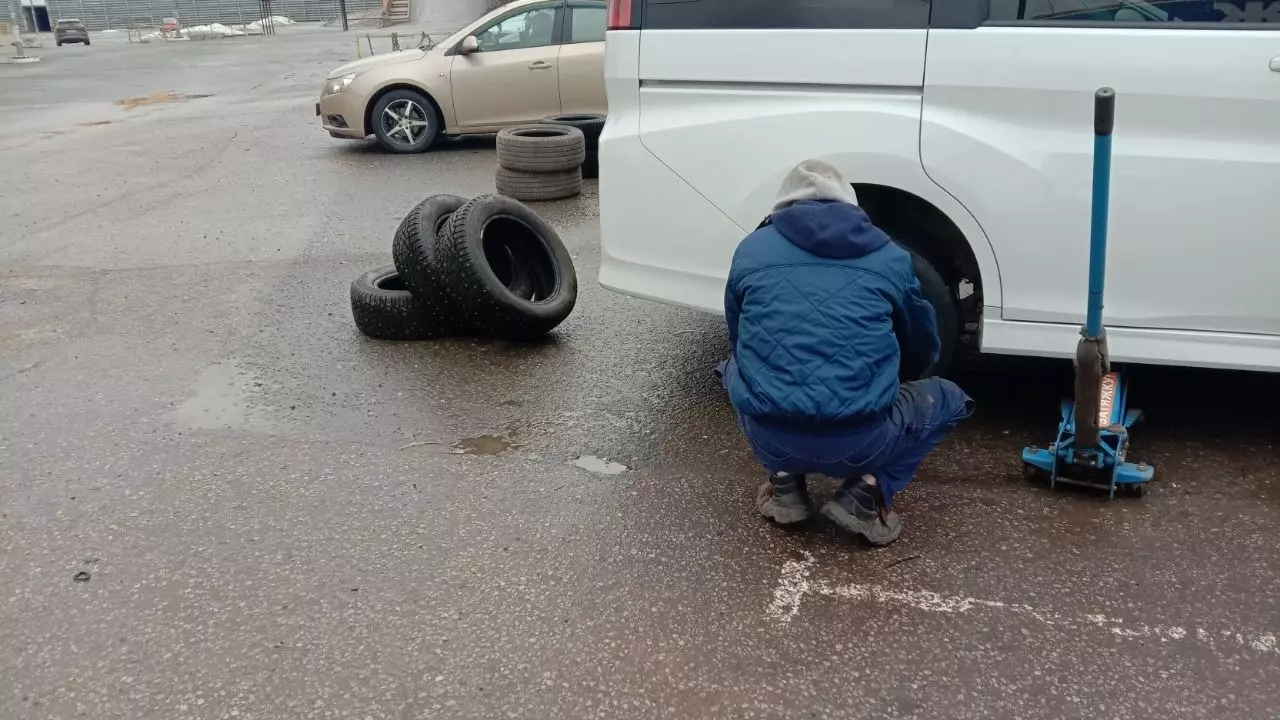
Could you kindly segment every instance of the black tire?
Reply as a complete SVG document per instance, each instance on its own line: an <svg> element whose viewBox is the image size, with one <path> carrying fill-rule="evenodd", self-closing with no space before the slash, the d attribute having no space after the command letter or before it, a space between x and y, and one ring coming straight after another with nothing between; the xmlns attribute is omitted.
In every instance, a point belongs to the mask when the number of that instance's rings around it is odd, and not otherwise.
<svg viewBox="0 0 1280 720"><path fill-rule="evenodd" d="M499 167L496 172L495 181L497 192L514 199L524 201L542 201L560 199L576 196L582 192L582 177L580 171L576 168L567 171L534 173Z"/></svg>
<svg viewBox="0 0 1280 720"><path fill-rule="evenodd" d="M900 376L903 381L945 375L951 367L960 339L960 319L958 305L955 294L932 264L916 251L904 246L911 256L916 275L920 282L923 297L934 307L941 347L937 361L931 367L923 368L913 363L904 355L900 369Z"/></svg>
<svg viewBox="0 0 1280 720"><path fill-rule="evenodd" d="M439 235L443 230L451 214L468 202L465 198L448 194L437 194L424 199L406 214L395 233L392 244L392 256L397 271L403 278L407 288L423 301L439 309L442 316L450 314L441 290L440 267L436 255Z"/></svg>
<svg viewBox="0 0 1280 720"><path fill-rule="evenodd" d="M426 198L412 209L401 222L393 238L392 253L397 271L412 293L444 311L448 311L440 287L435 248L440 234L452 213L465 204L466 198L447 194L440 194ZM511 248L504 248L505 252L498 256L492 264L500 280L517 296L529 298L533 291L533 281L523 263L518 263Z"/></svg>
<svg viewBox="0 0 1280 720"><path fill-rule="evenodd" d="M56 47L60 47L64 44L62 42L58 41L56 41Z"/></svg>
<svg viewBox="0 0 1280 720"><path fill-rule="evenodd" d="M541 124L502 129L497 136L497 155L500 168L529 173L547 173L575 171L582 165L586 153L585 141L581 132L570 127Z"/></svg>
<svg viewBox="0 0 1280 720"><path fill-rule="evenodd" d="M599 163L598 150L588 150L581 169L582 178L599 178Z"/></svg>
<svg viewBox="0 0 1280 720"><path fill-rule="evenodd" d="M586 150L589 155L598 148L598 141L604 127L606 119L604 115L586 114L578 114L574 115L564 115L548 117L542 121L547 124L560 125L577 128L584 136Z"/></svg>
<svg viewBox="0 0 1280 720"><path fill-rule="evenodd" d="M570 314L576 302L577 280L571 258L555 231L535 213L521 202L499 195L485 195L474 199L454 213L440 238L439 250L442 264L450 270L444 276L444 287L467 328L479 334L519 341L533 340L550 332ZM494 271L492 258L509 247L515 260L528 272L533 284L532 293L522 298L506 286Z"/></svg>
<svg viewBox="0 0 1280 720"><path fill-rule="evenodd" d="M362 333L375 338L398 341L435 339L450 334L452 327L442 321L434 309L408 291L393 265L366 272L353 281L350 292L352 313L356 325Z"/></svg>
<svg viewBox="0 0 1280 720"><path fill-rule="evenodd" d="M90 41L86 39L84 42L85 47L86 46L90 46L91 44L91 42Z"/></svg>
<svg viewBox="0 0 1280 720"><path fill-rule="evenodd" d="M380 145L389 152L400 154L420 153L430 148L439 132L442 123L433 103L425 94L414 90L398 89L382 95L375 103L370 114L371 128ZM423 122L427 125L408 128L407 132L393 128L392 115L403 117L407 116L412 122ZM414 140L408 140L411 134Z"/></svg>

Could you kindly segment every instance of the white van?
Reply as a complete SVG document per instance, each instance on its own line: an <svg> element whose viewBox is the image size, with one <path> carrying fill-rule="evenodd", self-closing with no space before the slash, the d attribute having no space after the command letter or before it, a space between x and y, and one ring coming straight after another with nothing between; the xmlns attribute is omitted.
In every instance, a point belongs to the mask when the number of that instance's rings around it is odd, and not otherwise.
<svg viewBox="0 0 1280 720"><path fill-rule="evenodd" d="M784 174L801 159L820 157L844 171L873 221L928 260L940 274L963 320L945 342L974 341L984 352L1071 357L1086 307L1094 91L1104 85L1117 90L1105 319L1113 358L1121 361L1280 371L1280 0L840 0L611 0L605 59L609 118L600 142L601 284L622 293L721 313L724 281L736 244L761 221Z"/></svg>

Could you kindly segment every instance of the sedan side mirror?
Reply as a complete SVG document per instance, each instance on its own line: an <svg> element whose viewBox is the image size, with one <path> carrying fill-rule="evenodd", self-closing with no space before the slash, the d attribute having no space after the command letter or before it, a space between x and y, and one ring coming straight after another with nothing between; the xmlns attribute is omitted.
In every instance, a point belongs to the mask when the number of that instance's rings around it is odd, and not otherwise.
<svg viewBox="0 0 1280 720"><path fill-rule="evenodd" d="M458 47L458 52L465 55L477 52L480 48L478 40L474 35L469 35L462 40Z"/></svg>

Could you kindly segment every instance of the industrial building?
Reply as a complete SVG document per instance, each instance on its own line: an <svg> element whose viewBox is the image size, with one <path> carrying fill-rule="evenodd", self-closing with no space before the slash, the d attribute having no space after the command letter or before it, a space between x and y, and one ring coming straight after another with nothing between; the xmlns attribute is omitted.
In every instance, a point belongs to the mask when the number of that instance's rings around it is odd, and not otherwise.
<svg viewBox="0 0 1280 720"><path fill-rule="evenodd" d="M15 5L21 3L22 27L29 32L48 31L58 19L77 18L92 30L160 27L165 18L174 17L184 26L218 23L240 25L252 22L266 15L281 15L299 22L316 22L339 17L338 0L13 0ZM348 16L361 16L382 13L391 23L406 22L446 30L455 29L489 10L491 0L384 0L350 0L346 0ZM10 12L7 2L0 0L0 22L7 21Z"/></svg>

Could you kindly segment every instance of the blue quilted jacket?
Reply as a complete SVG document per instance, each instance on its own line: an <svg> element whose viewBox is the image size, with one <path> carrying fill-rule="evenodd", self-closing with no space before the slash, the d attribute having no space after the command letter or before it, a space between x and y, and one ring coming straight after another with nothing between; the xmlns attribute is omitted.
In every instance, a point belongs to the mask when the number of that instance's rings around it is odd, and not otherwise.
<svg viewBox="0 0 1280 720"><path fill-rule="evenodd" d="M933 364L940 346L933 307L923 298L910 255L870 222L859 206L839 202L803 201L773 213L769 223L747 236L736 250L726 288L725 309L735 359L727 382L734 407L741 413L772 426L799 429L858 425L886 412L895 399L899 384L899 367L903 350L922 360L921 367Z"/></svg>

